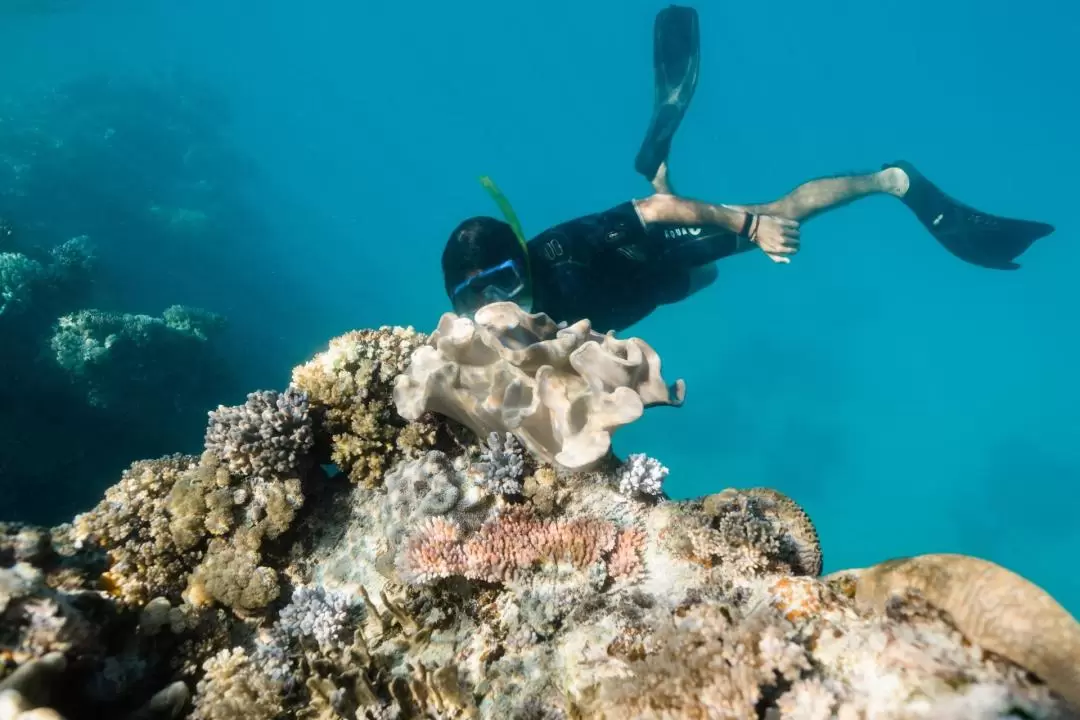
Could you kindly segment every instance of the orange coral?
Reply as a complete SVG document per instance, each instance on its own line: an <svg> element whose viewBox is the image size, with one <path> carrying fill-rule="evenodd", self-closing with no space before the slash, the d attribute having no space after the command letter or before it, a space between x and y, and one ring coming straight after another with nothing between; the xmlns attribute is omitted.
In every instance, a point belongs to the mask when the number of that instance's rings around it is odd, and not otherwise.
<svg viewBox="0 0 1080 720"><path fill-rule="evenodd" d="M825 589L822 583L810 578L800 577L784 577L777 580L770 585L768 591L771 597L772 605L783 614L788 620L793 622L821 614L826 604Z"/></svg>

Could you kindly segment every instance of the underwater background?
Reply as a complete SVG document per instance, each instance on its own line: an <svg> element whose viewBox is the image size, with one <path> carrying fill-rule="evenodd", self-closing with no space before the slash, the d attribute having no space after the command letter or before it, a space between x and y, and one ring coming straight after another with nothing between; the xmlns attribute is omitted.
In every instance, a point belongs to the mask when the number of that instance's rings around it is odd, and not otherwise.
<svg viewBox="0 0 1080 720"><path fill-rule="evenodd" d="M662 2L302 3L0 0L0 217L11 230L0 242L7 288L27 287L28 268L44 268L32 305L7 304L0 318L0 519L57 524L90 507L135 459L200 448L207 411L256 389L285 387L291 369L348 329L395 324L430 331L446 309L438 258L449 231L465 216L497 213L476 178L489 173L509 196L528 233L650 191L632 167L652 103L652 21ZM968 266L945 252L895 199L870 199L803 225L803 251L786 267L753 253L720 262L720 281L690 301L660 310L630 330L660 351L666 377L687 380L687 405L653 410L614 437L617 453L647 452L671 468L667 490L678 498L763 484L787 493L809 511L821 533L827 572L911 553L958 552L992 559L1042 585L1075 614L1080 613L1080 582L1071 566L1080 545L1080 336L1075 293L1079 91L1073 50L1080 8L1061 2L824 2L699 3L703 59L699 88L672 150L672 180L681 193L718 202L764 202L813 177L909 160L949 193L987 212L1052 222L1058 231L1031 247L1012 274ZM129 367L106 376L55 361L94 332L130 338ZM94 247L94 264L70 260L62 244L83 234ZM112 315L77 316L59 341L54 319L89 308Z"/></svg>

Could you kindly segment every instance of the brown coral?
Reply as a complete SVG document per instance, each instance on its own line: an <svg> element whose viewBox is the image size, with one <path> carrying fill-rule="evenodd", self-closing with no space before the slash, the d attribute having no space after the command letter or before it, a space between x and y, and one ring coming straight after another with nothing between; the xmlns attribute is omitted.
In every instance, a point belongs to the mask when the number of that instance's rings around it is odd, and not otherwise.
<svg viewBox="0 0 1080 720"><path fill-rule="evenodd" d="M955 626L973 642L1032 671L1080 711L1080 623L1047 593L1026 579L990 561L958 554L931 554L891 560L866 569L843 572L855 574L857 602L862 608L881 611L890 599L914 590L927 601L947 612Z"/></svg>
<svg viewBox="0 0 1080 720"><path fill-rule="evenodd" d="M757 519L766 520L776 534L781 551L785 554L794 574L816 576L820 575L823 565L823 556L819 536L808 514L791 498L771 488L758 487L743 489L730 488L704 498L704 509L707 514L728 517L723 522L733 529L740 527L757 527L760 531L763 527L755 521L740 521L733 525L731 520L742 515L749 515Z"/></svg>
<svg viewBox="0 0 1080 720"><path fill-rule="evenodd" d="M194 711L191 716L192 720L270 720L279 716L282 710L279 695L281 691L280 684L273 681L256 667L242 647L222 650L204 664L205 676L198 682L194 703Z"/></svg>
<svg viewBox="0 0 1080 720"><path fill-rule="evenodd" d="M371 486L376 484L383 473L403 451L422 444L427 433L416 429L402 437L406 424L397 414L390 399L392 380L406 369L412 352L427 339L410 328L383 327L376 330L353 331L331 340L327 349L293 371L292 383L307 393L312 410L322 415L321 433L323 442L332 446L330 459L355 482Z"/></svg>
<svg viewBox="0 0 1080 720"><path fill-rule="evenodd" d="M75 517L73 534L77 542L96 544L106 549L110 558L110 567L104 580L123 601L130 603L143 603L156 596L178 597L188 573L197 560L196 556L176 545L167 509L169 494L175 483L187 472L198 465L198 457L175 455L159 459L136 462L124 472L119 483L106 490L105 497L93 510Z"/></svg>
<svg viewBox="0 0 1080 720"><path fill-rule="evenodd" d="M185 552L205 552L189 580L187 593L197 605L214 599L236 610L245 611L264 606L276 596L278 584L276 572L268 566L259 566L259 550L263 541L276 539L288 530L304 503L301 480L295 477L277 477L268 473L263 476L239 477L231 474L215 453L206 450L197 465L188 469L176 480L166 498L170 532L175 546ZM233 572L252 573L250 577L243 575L232 577ZM236 448L236 456L247 456L242 449ZM241 580L251 584L236 587Z"/></svg>
<svg viewBox="0 0 1080 720"><path fill-rule="evenodd" d="M205 606L212 599L240 612L260 609L276 599L280 590L275 569L260 565L260 554L245 540L237 538L234 545L216 537L210 543L203 561L191 575L185 597L193 606Z"/></svg>
<svg viewBox="0 0 1080 720"><path fill-rule="evenodd" d="M641 659L629 662L624 676L608 680L600 686L598 695L586 705L587 716L599 720L622 718L758 718L757 707L770 687L776 688L781 681L794 682L810 665L805 649L785 638L785 628L766 612L736 619L718 605L696 607L657 630L653 637L656 649Z"/></svg>

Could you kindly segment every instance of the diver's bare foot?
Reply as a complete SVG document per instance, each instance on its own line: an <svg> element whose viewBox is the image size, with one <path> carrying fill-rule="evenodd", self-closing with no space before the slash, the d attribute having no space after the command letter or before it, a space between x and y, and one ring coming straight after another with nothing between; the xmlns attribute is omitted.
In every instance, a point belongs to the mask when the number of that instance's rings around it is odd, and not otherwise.
<svg viewBox="0 0 1080 720"><path fill-rule="evenodd" d="M900 168L895 167L891 167L879 171L878 176L882 186L882 190L901 199L907 192L910 185L910 180L906 173Z"/></svg>

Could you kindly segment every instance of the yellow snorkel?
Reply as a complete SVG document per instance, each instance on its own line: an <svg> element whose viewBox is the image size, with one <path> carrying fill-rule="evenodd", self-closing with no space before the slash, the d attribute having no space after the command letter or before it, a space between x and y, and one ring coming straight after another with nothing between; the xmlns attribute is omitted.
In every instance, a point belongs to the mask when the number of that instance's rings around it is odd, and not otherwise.
<svg viewBox="0 0 1080 720"><path fill-rule="evenodd" d="M531 271L526 237L516 214L506 197L491 178L485 175L480 177L480 182L498 206L503 216L514 232L521 246L525 260L525 273L527 280L527 290L526 294L531 302Z"/></svg>

